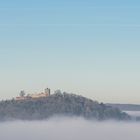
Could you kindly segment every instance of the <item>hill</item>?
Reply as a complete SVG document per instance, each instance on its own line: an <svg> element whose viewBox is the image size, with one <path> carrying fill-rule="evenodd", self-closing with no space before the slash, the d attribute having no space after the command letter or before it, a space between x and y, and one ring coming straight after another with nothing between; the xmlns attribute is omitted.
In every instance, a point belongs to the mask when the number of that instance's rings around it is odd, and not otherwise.
<svg viewBox="0 0 140 140"><path fill-rule="evenodd" d="M140 111L140 105L132 104L114 104L108 103L110 104L106 104L113 107L118 108L121 110L126 111Z"/></svg>
<svg viewBox="0 0 140 140"><path fill-rule="evenodd" d="M22 120L40 120L49 118L56 115L59 116L59 115L74 116L83 117L87 119L105 120L108 119L126 120L130 119L130 116L125 113L121 112L119 109L108 106L102 103L99 103L90 99L88 99L84 97L72 94L64 93L56 93L45 98L41 98L36 100L31 99L20 101L13 100L5 101L1 101L0 104L0 119L1 121L8 120L13 120L17 119Z"/></svg>

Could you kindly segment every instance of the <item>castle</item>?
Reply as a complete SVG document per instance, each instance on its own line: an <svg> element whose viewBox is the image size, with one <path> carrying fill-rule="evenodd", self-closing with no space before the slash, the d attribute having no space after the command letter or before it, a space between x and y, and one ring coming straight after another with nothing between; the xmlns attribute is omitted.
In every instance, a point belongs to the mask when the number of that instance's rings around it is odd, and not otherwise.
<svg viewBox="0 0 140 140"><path fill-rule="evenodd" d="M17 101L29 99L35 99L44 98L50 96L51 92L52 91L48 88L47 87L44 91L44 92L39 93L35 94L28 94L26 97L24 91L22 91L20 92L20 96L16 97L16 99Z"/></svg>

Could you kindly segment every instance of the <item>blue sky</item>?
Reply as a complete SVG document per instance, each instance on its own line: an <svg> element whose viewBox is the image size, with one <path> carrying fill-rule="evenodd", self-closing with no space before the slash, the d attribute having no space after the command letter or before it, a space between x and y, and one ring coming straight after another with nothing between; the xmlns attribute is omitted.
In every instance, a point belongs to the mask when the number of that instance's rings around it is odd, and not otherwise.
<svg viewBox="0 0 140 140"><path fill-rule="evenodd" d="M140 103L140 90L139 86L140 82L140 43L139 39L140 33L140 2L137 0L121 0L115 1L109 0L103 1L105 0L70 0L72 1L56 0L49 1L43 0L25 0L23 1L13 0L0 1L0 67L1 65L0 74L0 98L4 99L16 96L22 88L28 93L39 92L48 85L52 90L61 89L65 91L72 92L101 101L108 102L133 103Z"/></svg>

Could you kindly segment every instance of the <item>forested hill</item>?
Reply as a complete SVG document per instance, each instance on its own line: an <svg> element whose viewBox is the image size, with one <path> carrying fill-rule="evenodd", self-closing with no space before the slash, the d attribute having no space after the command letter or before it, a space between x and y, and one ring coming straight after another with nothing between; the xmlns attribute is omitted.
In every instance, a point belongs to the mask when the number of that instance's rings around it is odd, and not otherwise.
<svg viewBox="0 0 140 140"><path fill-rule="evenodd" d="M30 100L17 101L13 99L14 100L2 101L0 103L0 119L1 121L8 120L16 120L14 119L23 120L40 120L49 118L53 116L64 116L62 115L71 116L76 116L83 117L87 119L91 119L104 120L109 119L126 120L130 119L130 116L125 113L121 112L119 109L108 106L102 103L100 104L97 102L90 99L84 98L86 97L78 96L73 94L61 93L57 93L48 97L40 99L35 100L29 99Z"/></svg>

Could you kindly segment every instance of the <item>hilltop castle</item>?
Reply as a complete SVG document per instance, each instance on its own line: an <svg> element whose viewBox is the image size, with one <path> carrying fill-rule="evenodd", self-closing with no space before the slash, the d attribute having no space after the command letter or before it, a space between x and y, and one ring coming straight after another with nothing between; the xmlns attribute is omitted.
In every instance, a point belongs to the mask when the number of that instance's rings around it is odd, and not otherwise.
<svg viewBox="0 0 140 140"><path fill-rule="evenodd" d="M35 94L29 94L26 96L25 97L25 92L23 91L20 92L20 96L16 97L16 100L22 100L31 99L35 99L44 98L50 96L51 92L52 91L48 88L47 87L44 91L44 92L39 93Z"/></svg>

